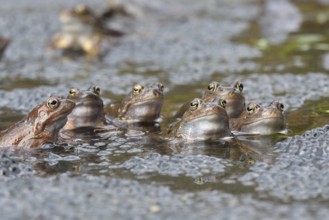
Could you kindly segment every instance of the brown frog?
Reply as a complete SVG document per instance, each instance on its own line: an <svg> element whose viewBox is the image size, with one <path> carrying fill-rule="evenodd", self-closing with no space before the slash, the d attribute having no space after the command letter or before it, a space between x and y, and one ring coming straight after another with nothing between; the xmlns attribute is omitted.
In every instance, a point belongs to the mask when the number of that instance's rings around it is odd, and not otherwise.
<svg viewBox="0 0 329 220"><path fill-rule="evenodd" d="M229 119L227 113L225 109L226 101L224 100L219 100L219 105L215 103L209 103L205 102L201 99L196 98L190 103L190 107L184 114L180 121L177 122L169 128L168 134L172 136L182 138L189 142L211 140L216 140L225 137L230 137L231 135L229 124Z"/></svg>
<svg viewBox="0 0 329 220"><path fill-rule="evenodd" d="M105 124L105 117L103 101L100 96L100 88L96 86L92 86L86 90L81 90L74 88L69 91L67 98L71 100L75 103L75 107L72 112L68 116L67 122L63 128L63 130L70 130L80 128L102 128Z"/></svg>
<svg viewBox="0 0 329 220"><path fill-rule="evenodd" d="M202 97L202 99L206 102L216 100L216 98L224 99L226 102L226 108L225 108L230 118L236 118L240 116L240 115L243 111L245 107L245 99L242 93L244 88L242 83L238 82L236 82L233 86L229 87L225 87L220 85L217 81L212 81L208 86Z"/></svg>
<svg viewBox="0 0 329 220"><path fill-rule="evenodd" d="M0 36L0 59L1 59L7 46L9 45L10 41L9 39L4 37Z"/></svg>
<svg viewBox="0 0 329 220"><path fill-rule="evenodd" d="M54 35L51 42L51 47L56 49L60 49L64 51L80 51L91 56L100 56L104 55L107 49L107 46L104 40L106 36L110 35L116 37L122 36L124 34L122 32L114 30L107 28L102 19L98 16L86 5L81 4L71 9L62 11L59 17L62 27L62 31Z"/></svg>
<svg viewBox="0 0 329 220"><path fill-rule="evenodd" d="M248 104L246 108L239 118L231 120L231 130L246 133L264 135L268 135L278 133L286 133L286 126L285 117L283 112L284 110L284 106L281 102L273 101L269 106L265 107L260 106L259 104L253 103Z"/></svg>
<svg viewBox="0 0 329 220"><path fill-rule="evenodd" d="M71 113L75 105L71 100L61 98L57 97L49 97L46 102L41 104L36 107L25 117L23 119L7 129L1 132L0 137L0 147L7 147L14 146L24 148L33 148L38 147L46 143L54 143L57 139L58 134L60 129L64 126L67 120L67 115Z"/></svg>
<svg viewBox="0 0 329 220"><path fill-rule="evenodd" d="M163 104L164 94L163 95L164 86L160 83L156 83L156 84L146 87L139 84L134 85L132 90L123 100L121 106L118 111L118 119L127 122L150 123L154 123L159 119L161 110Z"/></svg>
<svg viewBox="0 0 329 220"><path fill-rule="evenodd" d="M245 99L242 93L243 89L243 84L239 82L237 82L231 87L225 87L220 85L219 82L214 81L210 83L202 96L203 101L206 102L215 102L219 99L222 99L226 101L226 108L225 108L230 119L231 118L237 118L243 111L245 107ZM189 103L185 103L178 111L175 115L175 117L181 117L186 110L187 108L188 110Z"/></svg>

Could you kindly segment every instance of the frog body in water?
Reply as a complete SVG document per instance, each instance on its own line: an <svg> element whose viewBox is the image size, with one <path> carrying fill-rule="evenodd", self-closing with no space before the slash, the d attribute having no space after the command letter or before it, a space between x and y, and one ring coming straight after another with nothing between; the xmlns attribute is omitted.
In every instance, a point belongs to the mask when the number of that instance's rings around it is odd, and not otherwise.
<svg viewBox="0 0 329 220"><path fill-rule="evenodd" d="M0 61L3 55L5 50L9 44L10 42L11 41L7 38L0 36Z"/></svg>
<svg viewBox="0 0 329 220"><path fill-rule="evenodd" d="M52 143L56 142L59 131L65 124L67 120L67 115L71 113L75 105L71 100L59 98L60 97L49 97L45 103L41 104L36 107L25 117L23 119L7 129L1 132L0 137L0 147L8 147L12 146L24 148L33 148L38 147L46 143Z"/></svg>
<svg viewBox="0 0 329 220"><path fill-rule="evenodd" d="M209 84L207 88L204 92L202 96L203 101L206 102L215 102L219 99L222 99L226 101L226 106L225 108L230 119L231 118L237 118L243 111L245 107L245 99L242 93L243 91L243 84L239 82L237 82L232 86L225 87L219 84L221 83L214 81ZM183 105L178 111L175 115L175 117L181 117L186 110L189 106L189 102Z"/></svg>
<svg viewBox="0 0 329 220"><path fill-rule="evenodd" d="M248 104L246 108L239 118L231 120L231 130L246 133L264 135L268 135L278 133L287 133L286 124L284 113L284 105L279 102L275 101L265 107L255 103Z"/></svg>
<svg viewBox="0 0 329 220"><path fill-rule="evenodd" d="M71 89L68 94L67 98L71 100L75 103L75 107L72 112L68 116L67 122L63 128L63 130L71 130L81 128L102 128L105 124L105 119L104 106L103 101L100 96L100 88L96 86L92 86L86 90L80 90L76 88Z"/></svg>
<svg viewBox="0 0 329 220"><path fill-rule="evenodd" d="M215 103L209 103L205 102L201 99L195 98L190 104L190 108L186 111L181 119L170 127L167 133L172 136L177 138L181 138L188 142L200 141L215 140L222 138L231 136L231 132L229 126L229 118L225 109L226 100L219 100L219 105Z"/></svg>
<svg viewBox="0 0 329 220"><path fill-rule="evenodd" d="M104 23L102 19L93 12L88 6L82 4L77 6L72 9L62 11L59 16L60 21L62 26L61 32L55 34L52 39L51 47L56 49L60 49L64 51L72 51L81 52L87 54L91 56L101 56L105 54L107 50L110 43L108 40L106 43L105 39L107 36L111 36L118 37L123 35L123 33L107 28Z"/></svg>
<svg viewBox="0 0 329 220"><path fill-rule="evenodd" d="M152 85L145 87L139 84L134 85L132 91L124 98L120 107L118 110L118 114L117 118L122 121L130 123L155 123L159 119L162 106L163 105L164 95L163 90L165 89L161 83L156 83Z"/></svg>

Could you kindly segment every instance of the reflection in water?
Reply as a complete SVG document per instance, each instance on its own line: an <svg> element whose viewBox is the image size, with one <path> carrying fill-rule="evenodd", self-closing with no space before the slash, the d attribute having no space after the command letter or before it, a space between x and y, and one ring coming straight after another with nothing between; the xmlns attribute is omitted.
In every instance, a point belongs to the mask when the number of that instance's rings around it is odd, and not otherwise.
<svg viewBox="0 0 329 220"><path fill-rule="evenodd" d="M275 155L273 151L273 145L277 142L283 139L281 138L277 138L270 136L249 136L245 137L241 137L237 140L239 147L239 151L235 153L231 152L230 159L238 161L244 161L251 165L258 161L261 162L269 163L273 163L275 158Z"/></svg>
<svg viewBox="0 0 329 220"><path fill-rule="evenodd" d="M245 162L247 166L259 161L268 163L272 163L275 157L273 153L273 145L282 139L270 136L248 135L250 136L242 136L228 140L205 142L206 141L192 143L178 142L170 143L170 148L174 154L177 153L193 154L197 155L199 154L213 156L220 158L234 160L232 161Z"/></svg>
<svg viewBox="0 0 329 220"><path fill-rule="evenodd" d="M208 182L214 182L221 181L231 175L221 171L217 174L203 173L203 169L216 169L216 162L219 158L221 162L218 165L226 170L231 169L232 163L237 165L242 169L247 169L257 161L268 163L272 163L275 158L272 145L280 139L270 136L257 136L241 137L223 141L202 142L190 143L189 144L179 141L158 139L159 135L149 134L147 135L114 137L110 140L103 140L89 144L83 143L76 146L64 146L38 150L33 153L33 167L38 174L43 176L58 173L70 172L73 173L87 173L95 175L112 175L117 172L131 179L131 174L123 172L131 167L141 173L147 172L147 166L153 167L152 178L161 178L161 174L164 164L177 168L178 163L189 164L184 157L194 160L200 159L200 155L208 156L209 162L201 160L205 167L201 163L198 176L206 178ZM176 161L180 157L182 161ZM171 176L170 171L167 175ZM159 172L155 172L158 168Z"/></svg>
<svg viewBox="0 0 329 220"><path fill-rule="evenodd" d="M277 142L285 139L271 136L247 136L245 137L240 137L229 142L228 146L226 150L226 159L230 159L239 166L247 169L251 166L257 162L273 163L277 155L273 150L273 145ZM194 178L193 180L196 185L202 185L208 183L234 183L234 175L230 174L226 173L218 175L206 175Z"/></svg>
<svg viewBox="0 0 329 220"><path fill-rule="evenodd" d="M183 153L183 154L204 155L212 156L220 158L225 158L223 159L229 158L231 143L228 141L201 141L189 143L187 143L181 140L179 141L174 140L168 144L168 147L172 150L172 154Z"/></svg>

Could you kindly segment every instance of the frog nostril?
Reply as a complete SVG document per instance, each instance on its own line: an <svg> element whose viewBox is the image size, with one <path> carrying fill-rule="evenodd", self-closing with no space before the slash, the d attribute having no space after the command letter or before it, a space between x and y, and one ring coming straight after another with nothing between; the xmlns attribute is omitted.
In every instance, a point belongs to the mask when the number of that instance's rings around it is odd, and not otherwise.
<svg viewBox="0 0 329 220"><path fill-rule="evenodd" d="M155 96L159 96L161 93L157 90L153 90L154 97Z"/></svg>

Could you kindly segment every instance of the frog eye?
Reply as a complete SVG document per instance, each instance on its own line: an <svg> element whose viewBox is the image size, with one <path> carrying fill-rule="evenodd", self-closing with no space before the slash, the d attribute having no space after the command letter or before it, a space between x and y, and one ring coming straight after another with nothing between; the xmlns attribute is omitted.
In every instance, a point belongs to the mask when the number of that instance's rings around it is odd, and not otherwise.
<svg viewBox="0 0 329 220"><path fill-rule="evenodd" d="M281 111L285 110L284 109L284 105L281 103L277 103L277 108Z"/></svg>
<svg viewBox="0 0 329 220"><path fill-rule="evenodd" d="M238 90L240 92L242 92L244 87L242 83L238 82L236 82L234 88Z"/></svg>
<svg viewBox="0 0 329 220"><path fill-rule="evenodd" d="M164 87L162 83L158 83L159 90L162 91L163 91Z"/></svg>
<svg viewBox="0 0 329 220"><path fill-rule="evenodd" d="M193 111L194 111L198 109L200 105L201 104L200 99L194 99L190 104L191 107L189 108Z"/></svg>
<svg viewBox="0 0 329 220"><path fill-rule="evenodd" d="M88 10L86 5L82 4L81 4L77 6L76 6L74 10L75 10L76 13L83 14L87 12Z"/></svg>
<svg viewBox="0 0 329 220"><path fill-rule="evenodd" d="M136 95L141 93L144 87L141 85L138 84L134 85L133 89L133 93Z"/></svg>
<svg viewBox="0 0 329 220"><path fill-rule="evenodd" d="M77 94L78 92L79 91L75 88L72 88L71 90L70 88L69 95L73 96Z"/></svg>
<svg viewBox="0 0 329 220"><path fill-rule="evenodd" d="M227 104L227 101L223 99L222 99L219 101L219 105L224 108L225 108Z"/></svg>
<svg viewBox="0 0 329 220"><path fill-rule="evenodd" d="M255 112L255 111L259 106L255 104L249 104L246 109L249 114L251 114Z"/></svg>
<svg viewBox="0 0 329 220"><path fill-rule="evenodd" d="M214 92L215 91L217 87L217 83L216 82L212 82L208 85L208 89L210 92Z"/></svg>
<svg viewBox="0 0 329 220"><path fill-rule="evenodd" d="M98 94L99 95L101 90L100 89L98 86L93 86L93 88L92 88L94 93Z"/></svg>
<svg viewBox="0 0 329 220"><path fill-rule="evenodd" d="M55 109L59 106L60 103L58 99L54 98L50 98L48 99L46 104L48 108Z"/></svg>

